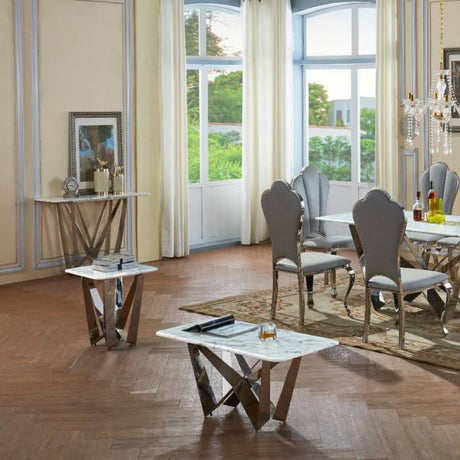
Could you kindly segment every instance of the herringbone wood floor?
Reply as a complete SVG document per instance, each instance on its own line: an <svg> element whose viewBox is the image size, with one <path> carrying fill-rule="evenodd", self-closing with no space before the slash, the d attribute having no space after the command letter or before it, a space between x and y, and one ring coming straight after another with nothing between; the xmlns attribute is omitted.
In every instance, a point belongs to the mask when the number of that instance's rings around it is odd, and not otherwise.
<svg viewBox="0 0 460 460"><path fill-rule="evenodd" d="M183 344L156 337L155 330L195 320L198 316L177 310L182 305L270 287L271 279L269 246L237 247L191 255L188 259L158 262L160 271L146 277L138 346L108 352L104 346L89 347L79 278L64 275L48 279L0 287L0 458L54 459L83 458L95 459L174 458L290 458L350 458L451 459L460 457L460 373L361 350L341 346L303 359L287 423L271 422L256 434L240 409L221 408L211 417L204 419L197 398L186 348ZM279 366L274 373L274 386L278 391L287 366ZM286 276L281 281L295 281Z"/></svg>

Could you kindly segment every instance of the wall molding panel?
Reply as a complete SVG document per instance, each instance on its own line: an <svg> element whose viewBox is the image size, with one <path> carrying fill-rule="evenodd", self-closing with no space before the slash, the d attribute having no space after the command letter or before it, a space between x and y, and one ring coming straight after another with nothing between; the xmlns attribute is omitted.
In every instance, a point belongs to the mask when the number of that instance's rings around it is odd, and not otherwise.
<svg viewBox="0 0 460 460"><path fill-rule="evenodd" d="M46 87L46 79L44 69L39 69L43 62L49 62L49 56L41 54L50 49L47 45L51 43L46 29L41 29L45 14L48 21L53 14L53 3L47 4L47 0L31 0L31 62L32 84L31 92L32 106L32 146L33 168L33 191L34 199L50 193L50 187L56 190L61 173L48 173L46 161L49 167L49 158L44 156L44 139L49 142L49 118L39 119L49 112L52 117L59 116L62 124L62 113L50 112L50 89ZM114 55L109 56L116 61L118 51L122 60L122 71L119 75L122 81L123 93L119 92L124 121L125 141L124 149L125 153L126 183L127 190L132 190L132 53L132 0L121 0L110 2L89 1L73 2L69 0L60 0L73 7L78 4L91 10L76 10L83 11L82 17L92 19L86 11L96 12L101 16L101 8L121 8L121 10L109 10L114 17L120 17L117 11L121 11L122 42L114 44ZM58 248L61 254L59 234L56 234L56 246L47 256L45 247L50 238L46 232L47 216L54 216L54 208L45 209L34 201L34 255L34 268L38 269L62 266L65 262L63 256L53 257ZM132 250L133 233L132 229L133 209L129 201L126 226L126 243L128 250ZM91 107L87 102L83 101L80 106L68 111L105 111L109 109L102 106ZM48 143L46 155L54 154ZM68 140L64 147L64 154L68 156ZM90 23L91 31L94 35L94 23ZM65 12L65 3L59 3L55 5L60 8L64 5ZM66 75L65 69L59 69L60 74ZM62 180L69 175L67 169ZM92 82L88 78L87 85L91 86ZM107 70L101 67L101 75ZM49 64L45 71L50 72ZM111 111L118 108L110 107ZM61 48L57 50L65 53ZM98 75L100 82L102 76ZM77 52L82 52L81 47ZM76 105L73 101L72 107Z"/></svg>
<svg viewBox="0 0 460 460"><path fill-rule="evenodd" d="M400 148L400 167L402 180L401 197L401 203L405 206L407 202L407 195L406 191L407 185L407 169L406 165L407 161L407 157L412 159L412 190L411 203L415 202L418 185L419 178L418 171L418 148L408 149Z"/></svg>
<svg viewBox="0 0 460 460"><path fill-rule="evenodd" d="M23 62L22 33L22 13L21 0L10 0L13 4L13 15L14 29L13 33L14 47L14 56L15 84L16 88L15 101L16 105L15 110L16 114L15 119L16 155L17 181L16 201L17 205L16 218L17 238L16 260L11 264L4 264L4 266L0 266L0 274L14 273L25 270L25 249L24 230L25 226L24 207L24 106Z"/></svg>
<svg viewBox="0 0 460 460"><path fill-rule="evenodd" d="M132 72L132 10L131 0L125 0L125 26L124 30L125 46L125 124L125 137L126 143L125 147L126 157L126 186L128 191L132 191L132 108L132 80L131 76ZM128 200L126 228L127 242L127 248L129 252L133 250L132 216L133 218L132 200Z"/></svg>

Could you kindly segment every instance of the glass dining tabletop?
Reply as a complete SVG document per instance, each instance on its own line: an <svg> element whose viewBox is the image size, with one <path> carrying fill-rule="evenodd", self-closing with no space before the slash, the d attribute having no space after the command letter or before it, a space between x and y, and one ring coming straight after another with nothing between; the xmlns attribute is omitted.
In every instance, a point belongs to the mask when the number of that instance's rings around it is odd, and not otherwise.
<svg viewBox="0 0 460 460"><path fill-rule="evenodd" d="M442 224L414 221L412 215L412 211L405 211L405 215L407 223L406 231L440 235L444 237L460 237L460 216L454 215L445 215L446 221ZM326 222L341 223L353 225L354 223L351 211L346 213L334 214L330 215L320 216L315 219Z"/></svg>

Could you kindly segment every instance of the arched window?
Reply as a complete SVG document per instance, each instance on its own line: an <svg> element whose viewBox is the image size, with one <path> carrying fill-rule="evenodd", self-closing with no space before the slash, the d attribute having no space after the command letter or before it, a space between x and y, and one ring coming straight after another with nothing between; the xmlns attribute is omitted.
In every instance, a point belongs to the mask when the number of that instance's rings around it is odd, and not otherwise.
<svg viewBox="0 0 460 460"><path fill-rule="evenodd" d="M358 199L362 185L375 182L375 85L376 21L374 4L350 4L318 9L303 16L302 40L303 44L302 57L297 63L303 67L304 97L304 125L303 130L304 162L315 166L332 181L347 183L353 188L350 199Z"/></svg>

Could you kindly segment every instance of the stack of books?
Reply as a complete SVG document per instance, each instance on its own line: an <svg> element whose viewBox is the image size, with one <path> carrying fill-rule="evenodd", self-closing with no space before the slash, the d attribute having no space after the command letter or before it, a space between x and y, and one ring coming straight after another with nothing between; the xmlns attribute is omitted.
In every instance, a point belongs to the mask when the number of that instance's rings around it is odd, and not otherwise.
<svg viewBox="0 0 460 460"><path fill-rule="evenodd" d="M121 252L119 253L109 254L97 258L93 260L93 269L98 271L105 272L112 272L129 269L135 268L137 264L133 254L128 252Z"/></svg>

